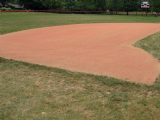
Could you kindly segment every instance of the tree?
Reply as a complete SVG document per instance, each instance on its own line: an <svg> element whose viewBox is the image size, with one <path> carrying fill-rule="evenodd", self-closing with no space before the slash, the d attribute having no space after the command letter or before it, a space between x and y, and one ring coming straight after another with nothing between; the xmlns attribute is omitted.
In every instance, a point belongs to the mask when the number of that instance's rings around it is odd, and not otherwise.
<svg viewBox="0 0 160 120"><path fill-rule="evenodd" d="M106 1L104 0L97 0L97 4L96 7L98 11L106 11L107 10L106 5Z"/></svg>
<svg viewBox="0 0 160 120"><path fill-rule="evenodd" d="M65 9L68 10L75 10L76 8L76 6L75 8L76 4L75 0L66 0L65 3Z"/></svg>
<svg viewBox="0 0 160 120"><path fill-rule="evenodd" d="M10 0L9 2L13 4L18 4L18 0Z"/></svg>
<svg viewBox="0 0 160 120"><path fill-rule="evenodd" d="M160 0L155 0L151 2L153 2L152 6L153 4L153 9L152 7L153 11L156 11L154 12L159 13L160 11Z"/></svg>
<svg viewBox="0 0 160 120"><path fill-rule="evenodd" d="M4 8L7 3L8 2L11 0L0 0L0 2Z"/></svg>
<svg viewBox="0 0 160 120"><path fill-rule="evenodd" d="M89 0L91 1L85 0L82 1L80 0L76 2L78 3L77 6L81 9L79 10L86 11L92 11L96 10L96 1L94 0Z"/></svg>
<svg viewBox="0 0 160 120"><path fill-rule="evenodd" d="M140 3L141 5L141 0L10 0L12 3L18 1L19 4L22 5L27 9L46 9L63 10L68 10L85 11L96 11L94 10L101 11L106 11L107 9L111 11L126 11L127 13L130 11L139 11L141 10ZM151 3L151 10L153 11L160 12L160 0L149 0ZM5 5L9 0L0 0L3 5Z"/></svg>
<svg viewBox="0 0 160 120"><path fill-rule="evenodd" d="M124 8L123 6L125 12L126 10L127 14L128 16L128 12L131 11L137 11L140 6L138 0L124 0Z"/></svg>

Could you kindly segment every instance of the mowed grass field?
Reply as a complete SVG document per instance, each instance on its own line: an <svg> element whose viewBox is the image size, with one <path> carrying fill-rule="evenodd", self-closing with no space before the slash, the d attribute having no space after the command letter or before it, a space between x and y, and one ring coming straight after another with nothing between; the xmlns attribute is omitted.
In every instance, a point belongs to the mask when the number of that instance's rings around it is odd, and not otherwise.
<svg viewBox="0 0 160 120"><path fill-rule="evenodd" d="M30 13L21 12L23 13L16 12L18 13L12 12L9 13L0 13L1 23L1 29L0 34L4 34L17 31L28 29L44 27L51 26L65 25L72 24L92 23L160 23L160 17L157 17L157 18L153 15L148 15L148 17L139 15L128 15L130 16L124 15L106 15L88 14L63 14L45 13L36 13L38 12Z"/></svg>
<svg viewBox="0 0 160 120"><path fill-rule="evenodd" d="M5 59L0 57L0 119L5 120L131 120L160 120L160 78L159 76L153 85L138 84L107 77L69 71L61 69L42 66L18 61ZM4 34L27 29L50 26L86 23L98 23L121 22L129 22L160 23L160 19L153 16L146 17L144 16L135 16L113 15L92 15L64 14L42 13L1 13L1 34ZM155 56L156 58L160 60L160 31L134 44L136 46L142 48Z"/></svg>

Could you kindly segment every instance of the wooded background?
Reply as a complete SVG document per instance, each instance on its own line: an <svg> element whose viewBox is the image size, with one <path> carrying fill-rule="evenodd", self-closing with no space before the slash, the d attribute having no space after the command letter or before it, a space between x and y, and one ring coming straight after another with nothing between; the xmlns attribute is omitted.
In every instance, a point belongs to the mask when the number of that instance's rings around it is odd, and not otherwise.
<svg viewBox="0 0 160 120"><path fill-rule="evenodd" d="M107 11L105 10L114 11L123 11L128 12L141 11L145 11L147 10L145 8L141 9L141 4L142 0L0 0L0 4L1 2L4 6L7 2L21 5L25 5L24 6L25 9L38 10L64 10L88 11ZM149 3L150 1L150 8L146 11L150 12L155 12L159 13L160 11L160 0L148 0ZM145 1L147 0L143 0Z"/></svg>

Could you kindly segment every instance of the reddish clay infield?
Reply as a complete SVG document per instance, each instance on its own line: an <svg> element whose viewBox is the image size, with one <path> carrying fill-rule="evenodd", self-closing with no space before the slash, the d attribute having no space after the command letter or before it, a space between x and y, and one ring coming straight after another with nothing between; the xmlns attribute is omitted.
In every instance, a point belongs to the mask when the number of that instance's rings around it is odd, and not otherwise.
<svg viewBox="0 0 160 120"><path fill-rule="evenodd" d="M160 30L160 24L136 23L103 23L101 24L86 24L70 25L50 27L28 30L2 35L0 41L0 56L9 59L13 59L33 63L49 66L72 70L72 71L76 71L96 74L101 75L106 75L110 77L113 77L130 81L151 84L153 83L160 73L160 65L157 59L153 58L153 56L141 49L132 46L132 44L139 40Z"/></svg>

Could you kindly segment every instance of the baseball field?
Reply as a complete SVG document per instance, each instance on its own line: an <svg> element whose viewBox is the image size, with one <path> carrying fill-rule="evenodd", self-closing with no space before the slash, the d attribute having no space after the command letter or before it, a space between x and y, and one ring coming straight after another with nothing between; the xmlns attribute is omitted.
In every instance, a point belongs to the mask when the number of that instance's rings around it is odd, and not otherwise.
<svg viewBox="0 0 160 120"><path fill-rule="evenodd" d="M22 13L14 12L12 13L1 13L1 17L0 54L0 114L0 119L53 119L61 120L65 119L72 120L105 119L103 120L129 119L138 120L136 119L147 120L153 119L158 120L160 117L160 112L159 108L160 104L160 54L160 18L151 15L147 16L135 15L126 16L122 15L106 15L74 14L35 13Z"/></svg>

